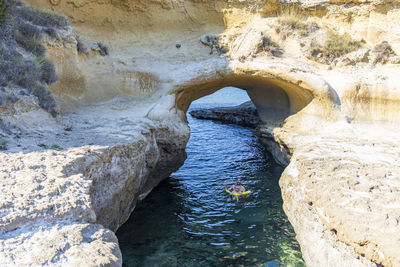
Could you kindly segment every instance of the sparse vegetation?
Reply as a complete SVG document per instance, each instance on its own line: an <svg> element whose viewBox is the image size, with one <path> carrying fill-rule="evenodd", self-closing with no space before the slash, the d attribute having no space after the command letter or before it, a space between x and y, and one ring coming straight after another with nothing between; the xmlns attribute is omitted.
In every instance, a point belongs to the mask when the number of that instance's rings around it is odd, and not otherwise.
<svg viewBox="0 0 400 267"><path fill-rule="evenodd" d="M4 1L2 0L0 0L0 26L4 21L7 9L7 7Z"/></svg>
<svg viewBox="0 0 400 267"><path fill-rule="evenodd" d="M16 33L15 36L15 41L27 51L38 57L42 57L45 55L46 49L41 43L38 39L34 38L28 38L20 33Z"/></svg>
<svg viewBox="0 0 400 267"><path fill-rule="evenodd" d="M347 33L341 35L337 33L331 32L329 32L327 41L325 43L322 51L325 58L332 60L346 54L356 50L361 47L361 42L357 41L354 41L351 36Z"/></svg>
<svg viewBox="0 0 400 267"><path fill-rule="evenodd" d="M44 149L48 149L48 146L44 144L38 144L38 146L44 148Z"/></svg>
<svg viewBox="0 0 400 267"><path fill-rule="evenodd" d="M97 43L97 44L100 50L100 55L105 56L109 54L108 47L102 43L100 42Z"/></svg>
<svg viewBox="0 0 400 267"><path fill-rule="evenodd" d="M321 63L327 64L331 64L336 59L340 57L356 50L362 47L362 42L353 40L349 34L340 34L330 31L324 44L320 44L313 40L305 50L308 58L315 60Z"/></svg>
<svg viewBox="0 0 400 267"><path fill-rule="evenodd" d="M87 52L87 48L81 40L82 39L78 36L80 35L76 35L77 45L77 49L78 53L85 53Z"/></svg>
<svg viewBox="0 0 400 267"><path fill-rule="evenodd" d="M63 148L55 144L54 143L51 147L51 149L59 151L63 149Z"/></svg>
<svg viewBox="0 0 400 267"><path fill-rule="evenodd" d="M21 21L20 21L17 26L17 29L20 34L24 37L30 39L38 39L42 38L43 33L41 29L37 26Z"/></svg>
<svg viewBox="0 0 400 267"><path fill-rule="evenodd" d="M337 58L354 51L358 49L362 46L362 42L353 40L349 34L340 34L332 31L328 31L325 43L319 43L315 37L316 36L311 36L312 41L301 41L301 47L304 47L304 52L308 58L315 60L321 63L330 64ZM286 5L281 5L279 10L277 12L277 20L281 26L275 30L284 40L288 36L294 33L304 37L316 31L321 30L319 33L323 34L324 30L319 27L319 25L309 18L309 15L296 4L288 4Z"/></svg>
<svg viewBox="0 0 400 267"><path fill-rule="evenodd" d="M277 33L281 32L287 34L296 31L299 35L303 36L308 34L319 29L319 26L314 22L310 22L308 18L309 16L300 8L296 5L292 4L286 5L281 5L279 10L277 12L278 21L283 27L283 32L281 28L277 28ZM282 35L285 36L287 35Z"/></svg>
<svg viewBox="0 0 400 267"><path fill-rule="evenodd" d="M51 84L57 81L58 79L56 72L55 66L53 62L46 58L39 58L37 61L38 65L39 63L41 73L40 75L40 79L41 81L46 83L47 84Z"/></svg>
<svg viewBox="0 0 400 267"><path fill-rule="evenodd" d="M61 151L63 148L56 144L54 144L49 147L48 145L42 143L37 145L40 147L43 147L41 148L48 150L46 149L58 150L56 151Z"/></svg>
<svg viewBox="0 0 400 267"><path fill-rule="evenodd" d="M0 83L2 86L6 86L10 84L14 84L23 88L30 88L36 85L36 81L38 80L38 70L36 65L33 61L28 59L24 59L18 52L14 51L9 51L0 48Z"/></svg>
<svg viewBox="0 0 400 267"><path fill-rule="evenodd" d="M68 26L68 21L66 18L48 10L44 10L32 7L24 6L24 4L21 8L15 9L15 15L20 18L22 18L27 21L34 25L45 27L58 28L64 28Z"/></svg>
<svg viewBox="0 0 400 267"><path fill-rule="evenodd" d="M228 50L225 46L221 44L218 36L212 35L203 35L200 39L200 41L203 45L211 47L210 48L210 55L214 53L214 49L216 50L219 55L220 55L224 54L228 52Z"/></svg>
<svg viewBox="0 0 400 267"><path fill-rule="evenodd" d="M109 49L106 45L101 42L95 42L82 38L79 37L81 36L76 35L77 45L77 50L79 54L83 53L87 53L91 51L95 51L99 53L101 56L105 56L109 55Z"/></svg>
<svg viewBox="0 0 400 267"><path fill-rule="evenodd" d="M52 95L47 86L57 81L57 77L54 64L48 59L44 58L46 50L45 46L41 42L41 38L46 35L53 38L57 36L57 29L63 28L69 25L67 19L52 12L29 7L19 2L12 0L0 0L0 18L4 20L0 25L0 84L3 88L0 94L1 105L3 106L8 102L15 103L21 97L25 95L33 95L37 97L37 101L40 106L48 111L54 116L57 114L56 109L56 103ZM4 16L4 10L7 10L7 16ZM29 52L32 56L24 56ZM26 52L21 52L22 48Z"/></svg>
<svg viewBox="0 0 400 267"><path fill-rule="evenodd" d="M7 142L4 140L0 138L0 150L6 150L7 148Z"/></svg>
<svg viewBox="0 0 400 267"><path fill-rule="evenodd" d="M258 53L264 51L270 54L270 55L278 57L282 55L283 52L282 51L276 43L272 41L269 37L265 36L263 36L262 40L258 47L257 52Z"/></svg>
<svg viewBox="0 0 400 267"><path fill-rule="evenodd" d="M303 13L302 13L300 8L294 5L281 5L280 8L277 13L278 19L278 21L282 24L287 26L292 30L305 30L308 28L308 24L304 22L307 20L307 16Z"/></svg>
<svg viewBox="0 0 400 267"><path fill-rule="evenodd" d="M387 41L383 41L375 46L372 51L373 52L373 56L372 63L374 65L378 63L382 63L383 64L388 62L390 57L396 56L396 54L395 52Z"/></svg>

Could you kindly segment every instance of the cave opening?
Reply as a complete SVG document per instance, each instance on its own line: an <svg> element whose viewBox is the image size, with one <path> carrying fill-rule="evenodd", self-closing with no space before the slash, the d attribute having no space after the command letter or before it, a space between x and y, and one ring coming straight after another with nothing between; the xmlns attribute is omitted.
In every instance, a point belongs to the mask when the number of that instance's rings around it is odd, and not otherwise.
<svg viewBox="0 0 400 267"><path fill-rule="evenodd" d="M286 80L281 77L276 77L268 75L229 74L196 81L191 81L187 84L182 85L176 88L174 92L176 95L176 107L186 113L193 101L212 94L223 88L239 88L246 91L250 99L255 106L262 121L268 123L275 121L281 121L289 116L298 112L308 105L312 101L314 97L311 91L299 85L305 82Z"/></svg>
<svg viewBox="0 0 400 267"><path fill-rule="evenodd" d="M260 113L270 118L279 119L290 114L290 101L285 92L271 89L269 93L264 94L253 87L246 90L230 87L226 87L191 102L185 113L192 133L186 149L188 157L183 166L157 187L138 205L128 221L117 232L125 266L197 266L258 265L275 266L282 265L304 266L299 246L296 241L294 232L283 211L281 194L278 182L283 169L266 151L253 132L252 128L209 120L202 120L192 117L189 112L195 109L231 108L251 100L256 105ZM225 179L231 184L238 178L242 178L245 187L253 191L248 197L236 202L224 191ZM263 104L260 98L273 96L273 100Z"/></svg>

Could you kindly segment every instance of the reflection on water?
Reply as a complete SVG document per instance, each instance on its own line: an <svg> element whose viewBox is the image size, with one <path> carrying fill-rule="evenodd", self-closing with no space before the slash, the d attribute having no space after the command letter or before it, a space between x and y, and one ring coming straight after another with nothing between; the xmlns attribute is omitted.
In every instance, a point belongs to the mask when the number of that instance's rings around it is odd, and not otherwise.
<svg viewBox="0 0 400 267"><path fill-rule="evenodd" d="M182 168L159 186L141 203L140 202L128 222L121 227L117 233L125 266L304 266L299 247L294 237L294 233L282 209L282 201L278 181L283 169L263 153L263 149L250 129L233 125L226 125L216 122L193 119L188 114L191 130L191 138L187 147L188 158ZM231 183L237 178L241 178L247 190L252 190L252 194L238 202L232 201L229 195L224 191L224 181L229 179ZM208 107L216 105L202 104Z"/></svg>

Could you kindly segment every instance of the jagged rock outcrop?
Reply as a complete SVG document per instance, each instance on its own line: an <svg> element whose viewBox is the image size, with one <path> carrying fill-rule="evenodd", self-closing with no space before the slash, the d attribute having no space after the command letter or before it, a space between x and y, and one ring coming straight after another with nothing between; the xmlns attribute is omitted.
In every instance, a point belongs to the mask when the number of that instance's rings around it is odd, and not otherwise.
<svg viewBox="0 0 400 267"><path fill-rule="evenodd" d="M200 119L207 119L214 120L240 125L251 127L255 127L259 125L261 121L258 115L256 108L252 102L248 101L240 105L232 107L223 107L204 109L199 109L193 110L188 113L194 117Z"/></svg>
<svg viewBox="0 0 400 267"><path fill-rule="evenodd" d="M183 164L186 155L184 150L188 135L188 129L185 125L175 126L167 121L150 120L143 114L131 109L116 111L111 115L98 120L98 124L88 126L88 121L83 117L94 118L101 107L92 107L67 117L69 128L53 129L53 134L45 133L46 129L35 129L40 133L7 143L9 152L0 154L1 186L0 210L2 215L0 219L1 233L0 265L15 265L42 264L63 265L67 264L96 266L106 264L121 265L121 256L116 238L113 232L128 219L138 200L147 195L152 188ZM176 134L174 143L167 141ZM24 153L18 152L22 146ZM42 147L48 146L49 150Z"/></svg>
<svg viewBox="0 0 400 267"><path fill-rule="evenodd" d="M50 87L60 108L60 114L54 118L42 108L33 109L23 103L1 110L0 133L2 137L0 159L0 265L47 264L51 265L82 264L89 266L121 265L121 255L113 232L128 218L138 200L142 198L160 181L181 165L185 157L184 149L189 136L185 113L191 102L226 86L235 86L247 91L263 123L259 130L270 150L281 163L288 165L280 180L285 211L295 230L307 266L399 266L400 215L397 208L399 183L397 135L400 110L400 66L396 58L400 52L399 19L400 9L397 2L381 1L303 1L290 5L266 0L252 1L81 1L27 1L38 7L48 8L66 16L74 28L58 38L41 40L47 47L47 56L55 62L59 81ZM208 43L204 44L204 36L215 36Z"/></svg>

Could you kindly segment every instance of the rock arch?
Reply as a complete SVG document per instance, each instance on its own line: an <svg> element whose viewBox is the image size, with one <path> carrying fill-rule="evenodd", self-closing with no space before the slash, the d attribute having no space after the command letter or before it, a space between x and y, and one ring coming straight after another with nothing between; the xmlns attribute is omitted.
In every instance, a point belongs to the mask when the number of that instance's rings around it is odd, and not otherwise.
<svg viewBox="0 0 400 267"><path fill-rule="evenodd" d="M231 86L246 90L264 122L283 119L300 111L306 114L320 116L330 119L334 118L334 110L340 106L340 102L336 94L324 80L313 74L284 67L278 69L262 70L239 70L235 69L231 72L224 74L218 73L205 77L200 77L193 79L175 87L171 93L176 95L175 108L186 113L192 101L213 93L225 87Z"/></svg>

